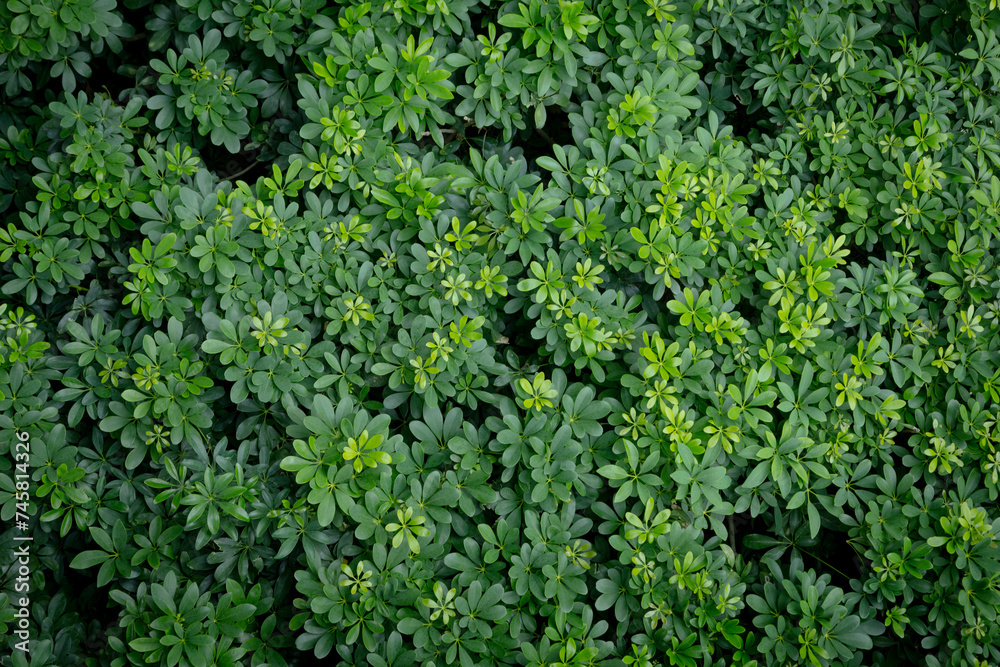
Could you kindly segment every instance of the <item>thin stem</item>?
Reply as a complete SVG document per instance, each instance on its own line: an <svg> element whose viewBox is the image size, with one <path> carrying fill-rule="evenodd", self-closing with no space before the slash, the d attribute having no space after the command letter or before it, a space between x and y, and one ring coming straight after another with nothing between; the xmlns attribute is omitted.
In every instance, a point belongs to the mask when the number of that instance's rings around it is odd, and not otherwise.
<svg viewBox="0 0 1000 667"><path fill-rule="evenodd" d="M258 162L255 160L249 165L240 171L223 178L222 180L229 181L248 172L257 166Z"/></svg>
<svg viewBox="0 0 1000 667"><path fill-rule="evenodd" d="M846 579L850 580L851 578L837 568L833 566L823 559L809 552L802 548L797 546L792 547L801 551L807 555L813 558L824 565L840 575Z"/></svg>
<svg viewBox="0 0 1000 667"><path fill-rule="evenodd" d="M551 145L553 145L556 143L554 141L543 128L535 126L537 127L535 129L537 133Z"/></svg>

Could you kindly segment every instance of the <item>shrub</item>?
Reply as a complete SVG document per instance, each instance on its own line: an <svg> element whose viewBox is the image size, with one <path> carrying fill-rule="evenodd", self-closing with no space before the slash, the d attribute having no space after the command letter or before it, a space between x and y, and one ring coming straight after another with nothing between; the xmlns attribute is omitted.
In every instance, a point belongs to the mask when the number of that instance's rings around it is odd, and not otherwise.
<svg viewBox="0 0 1000 667"><path fill-rule="evenodd" d="M0 281L0 621L10 666L391 665L669 665L988 665L1000 662L1000 509L1000 303L997 265L1000 149L996 120L1000 9L985 0L660 0L354 3L112 0L94 3L14 0L0 5ZM30 535L30 576L19 576L18 537ZM18 650L18 614L29 614L31 654Z"/></svg>

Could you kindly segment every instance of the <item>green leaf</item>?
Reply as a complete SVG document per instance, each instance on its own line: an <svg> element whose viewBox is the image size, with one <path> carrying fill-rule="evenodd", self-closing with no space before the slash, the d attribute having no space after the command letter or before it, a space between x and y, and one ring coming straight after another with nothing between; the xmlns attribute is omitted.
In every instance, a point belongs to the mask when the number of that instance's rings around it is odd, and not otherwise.
<svg viewBox="0 0 1000 667"><path fill-rule="evenodd" d="M602 467L596 472L607 479L616 480L622 480L628 478L628 473L620 467L613 465L607 465Z"/></svg>
<svg viewBox="0 0 1000 667"><path fill-rule="evenodd" d="M103 563L112 557L110 554L103 551L90 550L82 552L76 556L70 564L70 567L76 569L85 569Z"/></svg>

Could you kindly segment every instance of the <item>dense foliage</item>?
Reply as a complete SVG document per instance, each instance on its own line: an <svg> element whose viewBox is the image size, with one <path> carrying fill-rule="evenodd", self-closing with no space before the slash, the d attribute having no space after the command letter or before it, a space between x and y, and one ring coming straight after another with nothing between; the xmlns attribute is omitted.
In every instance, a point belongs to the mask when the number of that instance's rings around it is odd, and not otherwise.
<svg viewBox="0 0 1000 667"><path fill-rule="evenodd" d="M1000 661L1000 271L1000 132L997 128L1000 16L996 0L397 0L333 3L304 0L3 0L0 4L0 451L0 632L7 643L0 664L38 667L176 665L536 666L995 665ZM15 651L18 504L31 515L31 654ZM18 433L30 434L30 508L16 482Z"/></svg>

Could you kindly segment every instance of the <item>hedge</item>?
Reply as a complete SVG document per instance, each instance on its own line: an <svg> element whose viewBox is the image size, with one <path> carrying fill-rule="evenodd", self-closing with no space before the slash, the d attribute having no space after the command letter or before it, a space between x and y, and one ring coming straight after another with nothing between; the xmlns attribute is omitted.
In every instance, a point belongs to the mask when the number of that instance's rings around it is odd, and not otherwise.
<svg viewBox="0 0 1000 667"><path fill-rule="evenodd" d="M309 0L4 0L0 5L0 629L5 667L577 666L700 667L913 665L986 667L1000 663L1000 276L993 252L1000 247L1000 11L997 0L416 0L327 3Z"/></svg>

